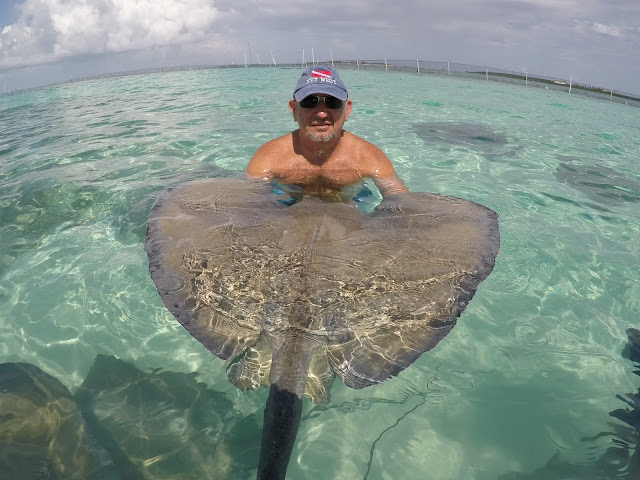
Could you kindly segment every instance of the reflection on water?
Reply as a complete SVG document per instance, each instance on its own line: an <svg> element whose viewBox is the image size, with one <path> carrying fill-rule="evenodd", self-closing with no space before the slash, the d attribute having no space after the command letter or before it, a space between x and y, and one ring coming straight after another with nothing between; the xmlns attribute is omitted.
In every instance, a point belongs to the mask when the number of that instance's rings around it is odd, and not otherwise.
<svg viewBox="0 0 640 480"><path fill-rule="evenodd" d="M575 463L562 459L559 451L553 455L546 465L530 473L511 472L500 477L500 480L535 480L539 479L552 480L576 479L585 480L607 480L616 478L633 480L640 477L640 388L636 394L616 395L616 397L627 404L628 408L620 408L609 413L610 416L622 421L627 425L612 422L608 424L613 431L601 433L593 437L581 439L585 442L595 442L602 438L610 438L610 445L601 456L592 461L581 463ZM631 328L627 330L628 338L628 343L623 352L623 356L635 362L640 362L640 331ZM640 370L635 370L635 374L640 376ZM640 368L637 363L634 368Z"/></svg>

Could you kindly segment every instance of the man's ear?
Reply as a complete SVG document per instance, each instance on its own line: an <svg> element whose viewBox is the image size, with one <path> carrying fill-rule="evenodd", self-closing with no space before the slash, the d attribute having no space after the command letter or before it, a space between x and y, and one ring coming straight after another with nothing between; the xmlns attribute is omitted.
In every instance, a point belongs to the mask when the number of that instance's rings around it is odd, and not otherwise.
<svg viewBox="0 0 640 480"><path fill-rule="evenodd" d="M352 101L349 99L346 100L345 113L345 122L346 122L350 114L352 107Z"/></svg>
<svg viewBox="0 0 640 480"><path fill-rule="evenodd" d="M296 120L295 117L296 104L295 100L291 99L290 101L289 99L288 107L290 111L294 117L294 120Z"/></svg>

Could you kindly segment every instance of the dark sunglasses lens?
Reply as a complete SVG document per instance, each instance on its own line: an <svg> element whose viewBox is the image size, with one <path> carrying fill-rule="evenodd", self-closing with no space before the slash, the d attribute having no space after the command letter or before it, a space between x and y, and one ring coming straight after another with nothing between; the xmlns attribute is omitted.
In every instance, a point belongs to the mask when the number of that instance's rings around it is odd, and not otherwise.
<svg viewBox="0 0 640 480"><path fill-rule="evenodd" d="M319 97L315 96L308 96L299 102L302 107L305 108L314 108L319 102Z"/></svg>
<svg viewBox="0 0 640 480"><path fill-rule="evenodd" d="M337 98L329 96L322 99L326 107L330 109L338 109L342 107L343 101ZM320 100L320 97L312 95L305 98L298 103L304 108L315 108L318 104Z"/></svg>
<svg viewBox="0 0 640 480"><path fill-rule="evenodd" d="M326 107L330 109L338 109L342 107L343 101L337 98L330 96L324 98L324 102Z"/></svg>

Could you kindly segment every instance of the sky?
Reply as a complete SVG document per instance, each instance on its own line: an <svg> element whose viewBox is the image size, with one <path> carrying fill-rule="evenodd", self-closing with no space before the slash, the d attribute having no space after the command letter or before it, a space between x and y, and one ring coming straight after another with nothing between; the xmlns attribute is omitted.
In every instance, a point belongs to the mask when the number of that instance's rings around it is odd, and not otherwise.
<svg viewBox="0 0 640 480"><path fill-rule="evenodd" d="M248 62L259 63L285 63L301 61L303 49L308 62L313 48L315 59L393 59L445 61L498 68L516 72L547 76L634 94L640 94L640 0L239 0L0 0L0 89L11 90L34 87L82 77L149 68L187 65L244 64L246 54Z"/></svg>

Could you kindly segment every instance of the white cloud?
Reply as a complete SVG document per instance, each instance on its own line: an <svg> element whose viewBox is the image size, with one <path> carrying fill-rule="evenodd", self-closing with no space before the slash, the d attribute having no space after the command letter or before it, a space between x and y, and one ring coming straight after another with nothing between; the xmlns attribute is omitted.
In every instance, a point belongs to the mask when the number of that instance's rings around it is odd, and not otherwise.
<svg viewBox="0 0 640 480"><path fill-rule="evenodd" d="M31 77L34 83L52 82L52 77L36 73L38 63L47 63L53 69L58 67L68 78L105 72L190 64L242 63L249 50L252 61L269 62L272 52L278 64L300 61L303 48L308 58L313 47L316 57L324 59L383 58L435 60L446 60L511 69L526 63L530 72L561 77L573 74L585 83L615 83L626 89L637 90L638 40L640 36L640 0L458 0L403 0L396 2L385 0L137 0L10 0L22 4L18 18L12 25L0 25L0 79L15 87L24 85L13 79Z"/></svg>
<svg viewBox="0 0 640 480"><path fill-rule="evenodd" d="M5 26L0 33L0 66L11 67L41 63L79 55L122 52L171 45L178 45L199 40L211 32L219 13L210 0L25 0L20 9L19 19L12 25Z"/></svg>
<svg viewBox="0 0 640 480"><path fill-rule="evenodd" d="M599 34L618 38L623 35L623 29L617 26L613 25L606 25L599 23L594 23L590 26L595 32Z"/></svg>
<svg viewBox="0 0 640 480"><path fill-rule="evenodd" d="M575 30L583 34L590 34L595 33L599 35L616 39L625 39L637 37L640 33L640 27L624 26L587 21L576 22Z"/></svg>

